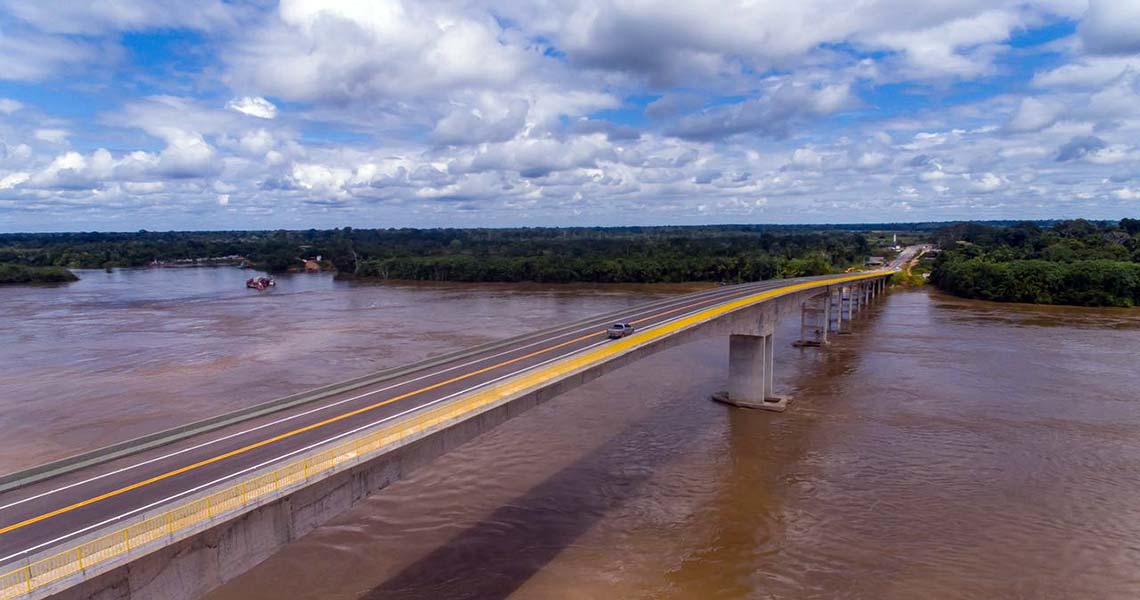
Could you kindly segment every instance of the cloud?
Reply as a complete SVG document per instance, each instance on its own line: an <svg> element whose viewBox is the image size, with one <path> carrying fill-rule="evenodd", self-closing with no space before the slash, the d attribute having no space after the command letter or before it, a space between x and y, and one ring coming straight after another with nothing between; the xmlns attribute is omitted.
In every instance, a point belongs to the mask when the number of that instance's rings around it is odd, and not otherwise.
<svg viewBox="0 0 1140 600"><path fill-rule="evenodd" d="M53 128L43 128L35 130L34 135L35 139L55 144L62 144L66 142L69 135L68 130Z"/></svg>
<svg viewBox="0 0 1140 600"><path fill-rule="evenodd" d="M68 152L58 156L48 165L43 169L29 177L28 184L39 188L63 190L88 190L102 187L102 176L109 174L109 154L104 151L94 153L91 157L87 157L77 152Z"/></svg>
<svg viewBox="0 0 1140 600"><path fill-rule="evenodd" d="M23 104L15 100L0 97L0 112L6 115L10 115L15 112L23 108Z"/></svg>
<svg viewBox="0 0 1140 600"><path fill-rule="evenodd" d="M14 173L11 173L0 178L0 190L9 189L13 188L25 182L30 178L30 174L25 172L18 172Z"/></svg>
<svg viewBox="0 0 1140 600"><path fill-rule="evenodd" d="M809 148L799 148L794 151L791 163L794 166L804 168L818 168L822 166L823 162L823 157L817 152Z"/></svg>
<svg viewBox="0 0 1140 600"><path fill-rule="evenodd" d="M251 116L263 119L274 119L277 115L277 107L266 99L261 97L247 97L235 98L227 102L226 108Z"/></svg>
<svg viewBox="0 0 1140 600"><path fill-rule="evenodd" d="M1082 18L1078 30L1085 48L1095 54L1133 54L1140 53L1140 27L1136 27L1140 20L1140 0L1090 0L1087 11Z"/></svg>
<svg viewBox="0 0 1140 600"><path fill-rule="evenodd" d="M660 119L667 118L688 112L701 106L701 102L700 98L692 94L680 94L672 93L663 95L647 105L645 109L645 113L649 118Z"/></svg>
<svg viewBox="0 0 1140 600"><path fill-rule="evenodd" d="M513 2L420 0L283 0L278 3L179 3L169 0L72 3L0 1L0 79L18 82L0 103L0 218L6 228L54 226L67 220L58 207L84 202L84 226L178 227L211 225L308 227L367 222L401 225L478 225L685 222L743 219L771 222L893 219L899 215L937 219L1083 215L1112 218L1140 168L1140 55L1132 46L1128 3L1075 0L977 0L901 4L899 0L770 2L731 0ZM1064 28L1079 22L1076 34L1040 44L1013 44Z"/></svg>
<svg viewBox="0 0 1140 600"><path fill-rule="evenodd" d="M919 154L907 161L907 165L913 167L923 167L928 165L932 162L933 158L926 154Z"/></svg>
<svg viewBox="0 0 1140 600"><path fill-rule="evenodd" d="M1121 200L1140 200L1140 190L1132 188L1119 188L1112 192L1113 196Z"/></svg>
<svg viewBox="0 0 1140 600"><path fill-rule="evenodd" d="M777 84L763 96L731 105L714 107L681 119L673 126L667 128L666 132L677 137L694 140L710 140L745 133L754 133L765 137L780 138L787 137L794 126L810 120L831 114L855 103L849 85L841 84L816 87L790 82Z"/></svg>
<svg viewBox="0 0 1140 600"><path fill-rule="evenodd" d="M465 144L487 142L500 142L512 139L525 127L530 104L519 98L500 103L499 97L489 94L483 96L474 106L466 105L457 106L437 123L431 134L434 141L443 144Z"/></svg>
<svg viewBox="0 0 1140 600"><path fill-rule="evenodd" d="M1056 102L1046 101L1033 97L1023 98L1009 123L1009 128L1016 132L1023 132L1038 131L1054 124L1061 116L1064 110L1063 106Z"/></svg>
<svg viewBox="0 0 1140 600"><path fill-rule="evenodd" d="M183 27L206 30L235 24L240 9L219 0L204 0L188 3L177 0L116 0L112 2L73 2L66 0L43 0L35 2L25 2L18 0L4 0L1 4L9 15L44 32L73 35L91 35L154 28Z"/></svg>
<svg viewBox="0 0 1140 600"><path fill-rule="evenodd" d="M114 58L116 53L112 51L107 51L89 42L60 38L41 34L36 32L0 30L0 80L30 82L39 81L66 70L77 70L100 59Z"/></svg>
<svg viewBox="0 0 1140 600"><path fill-rule="evenodd" d="M177 179L203 177L215 173L220 168L215 162L216 153L213 147L208 144L200 134L182 132L170 132L167 137L168 145L160 152L156 172L163 176Z"/></svg>
<svg viewBox="0 0 1140 600"><path fill-rule="evenodd" d="M1066 162L1076 160L1084 157L1090 153L1103 149L1107 146L1105 141L1095 136L1078 136L1071 139L1059 148L1056 158L1056 162Z"/></svg>
<svg viewBox="0 0 1140 600"><path fill-rule="evenodd" d="M1005 184L1004 180L993 173L985 173L980 177L972 181L970 184L971 189L978 192L986 193L993 192L1001 188Z"/></svg>
<svg viewBox="0 0 1140 600"><path fill-rule="evenodd" d="M473 88L489 90L512 84L534 58L533 52L522 45L501 43L504 30L488 12L466 11L460 6L390 0L372 3L345 1L323 3L309 0L282 0L276 15L249 33L228 57L232 79L251 89L259 89L284 99L299 101L349 101L382 98L413 98L446 90Z"/></svg>

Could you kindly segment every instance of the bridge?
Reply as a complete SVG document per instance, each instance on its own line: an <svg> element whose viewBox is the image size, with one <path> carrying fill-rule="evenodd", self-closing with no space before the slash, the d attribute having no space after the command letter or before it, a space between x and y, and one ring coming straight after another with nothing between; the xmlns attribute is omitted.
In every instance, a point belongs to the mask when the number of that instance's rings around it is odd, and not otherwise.
<svg viewBox="0 0 1140 600"><path fill-rule="evenodd" d="M782 318L799 314L803 330L798 345L823 346L835 333L843 333L856 313L883 292L893 268L914 255L910 248L886 270L760 282L721 287L654 302L455 353L256 406L0 477L0 600L44 598L195 598L249 569L283 546L443 453L539 403L653 353L711 335L729 337L730 361L726 390L713 398L739 407L785 410L788 400L773 389L774 325ZM630 321L638 330L632 335L611 341L603 329L615 321Z"/></svg>

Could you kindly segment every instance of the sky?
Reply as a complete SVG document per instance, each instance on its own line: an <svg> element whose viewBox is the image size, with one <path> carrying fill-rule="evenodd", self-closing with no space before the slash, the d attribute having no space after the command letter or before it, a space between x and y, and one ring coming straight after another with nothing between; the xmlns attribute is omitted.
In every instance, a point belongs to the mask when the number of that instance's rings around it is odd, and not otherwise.
<svg viewBox="0 0 1140 600"><path fill-rule="evenodd" d="M815 223L1140 216L1140 0L862 0L532 0L341 0L223 1L214 0L0 0L0 231L26 231L623 225L731 223Z"/></svg>

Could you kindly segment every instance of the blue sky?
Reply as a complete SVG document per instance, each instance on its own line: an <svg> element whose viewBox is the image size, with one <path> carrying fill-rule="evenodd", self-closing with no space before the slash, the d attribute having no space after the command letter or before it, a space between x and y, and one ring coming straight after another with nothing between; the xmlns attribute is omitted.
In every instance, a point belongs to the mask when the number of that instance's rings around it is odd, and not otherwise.
<svg viewBox="0 0 1140 600"><path fill-rule="evenodd" d="M0 231L358 227L841 222L1064 217L1117 218L1140 215L1140 0L960 1L951 3L815 0L796 2L593 0L554 2L288 0L273 2L123 0L113 3L0 1Z"/></svg>

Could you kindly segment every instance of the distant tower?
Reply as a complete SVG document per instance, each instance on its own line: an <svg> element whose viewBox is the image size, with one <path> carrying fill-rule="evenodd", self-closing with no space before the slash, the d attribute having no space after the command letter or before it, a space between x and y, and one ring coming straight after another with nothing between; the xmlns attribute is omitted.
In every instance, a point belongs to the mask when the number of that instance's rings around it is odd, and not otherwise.
<svg viewBox="0 0 1140 600"><path fill-rule="evenodd" d="M892 245L898 246L897 245L897 234L892 234Z"/></svg>

